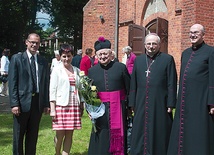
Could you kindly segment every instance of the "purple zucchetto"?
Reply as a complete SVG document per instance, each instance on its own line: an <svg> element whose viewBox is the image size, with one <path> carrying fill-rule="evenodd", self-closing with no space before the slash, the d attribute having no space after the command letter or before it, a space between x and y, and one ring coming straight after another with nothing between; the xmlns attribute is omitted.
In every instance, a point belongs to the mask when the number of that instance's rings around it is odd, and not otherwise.
<svg viewBox="0 0 214 155"><path fill-rule="evenodd" d="M111 47L111 42L103 37L99 37L97 41L94 43L94 47L95 51L97 51L103 49L110 49Z"/></svg>

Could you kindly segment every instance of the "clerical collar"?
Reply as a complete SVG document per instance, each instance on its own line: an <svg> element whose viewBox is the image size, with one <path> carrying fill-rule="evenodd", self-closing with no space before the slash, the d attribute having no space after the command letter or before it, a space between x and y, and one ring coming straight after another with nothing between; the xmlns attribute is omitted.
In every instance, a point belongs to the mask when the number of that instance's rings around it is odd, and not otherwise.
<svg viewBox="0 0 214 155"><path fill-rule="evenodd" d="M102 68L106 68L112 66L112 65L114 62L115 61L111 61L107 64L105 64L105 65L100 63L100 65Z"/></svg>
<svg viewBox="0 0 214 155"><path fill-rule="evenodd" d="M192 45L192 50L195 50L193 51L200 49L198 48L202 47L202 45L206 43L203 42L202 43L195 46Z"/></svg>
<svg viewBox="0 0 214 155"><path fill-rule="evenodd" d="M103 66L107 66L113 61L109 61L107 64L103 64L99 63Z"/></svg>

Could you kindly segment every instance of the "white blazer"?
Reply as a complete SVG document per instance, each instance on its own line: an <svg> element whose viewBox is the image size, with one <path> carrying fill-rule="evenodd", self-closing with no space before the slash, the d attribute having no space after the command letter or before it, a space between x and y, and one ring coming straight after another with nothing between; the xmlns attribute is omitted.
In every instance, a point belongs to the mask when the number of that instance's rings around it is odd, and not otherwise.
<svg viewBox="0 0 214 155"><path fill-rule="evenodd" d="M61 64L53 68L53 70L51 74L50 82L50 86L49 93L50 101L56 101L56 105L63 106L67 106L69 101L69 97L70 91L76 91L77 93L78 103L80 103L80 99L78 91L79 80L79 69L73 66L72 66L74 71L76 83L76 86L70 86L70 84L68 76L64 68L63 64ZM82 99L81 100L82 102Z"/></svg>
<svg viewBox="0 0 214 155"><path fill-rule="evenodd" d="M50 69L51 73L53 69L53 68L57 66L61 63L61 59L59 62L56 58L53 58L52 61Z"/></svg>

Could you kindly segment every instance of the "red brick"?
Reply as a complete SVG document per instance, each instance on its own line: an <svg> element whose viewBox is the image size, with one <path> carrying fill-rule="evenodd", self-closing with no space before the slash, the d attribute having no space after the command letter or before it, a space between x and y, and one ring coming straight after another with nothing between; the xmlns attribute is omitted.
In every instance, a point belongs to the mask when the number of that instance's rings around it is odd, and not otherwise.
<svg viewBox="0 0 214 155"><path fill-rule="evenodd" d="M160 12L150 15L145 21L144 18L145 12L148 5L151 1L149 0L120 0L119 9L119 24L127 22L132 22L135 24L140 25L145 27L147 24L158 17L162 18L168 21L168 53L174 56L177 68L178 74L179 76L180 62L180 57L183 50L190 46L191 46L188 35L189 29L194 23L199 23L205 26L206 33L205 38L205 42L209 44L214 46L214 38L212 33L214 32L214 15L214 0L185 0L165 1L167 8L167 13ZM99 36L103 36L111 41L112 45L112 50L114 50L115 28L116 0L90 0L84 8L83 33L83 48L82 46L83 52L87 47L93 48L94 43L98 38ZM119 27L118 46L118 56L119 60L122 60L122 48L128 45L128 25ZM101 23L99 16L103 15L106 23ZM181 9L181 15L176 15L175 11Z"/></svg>

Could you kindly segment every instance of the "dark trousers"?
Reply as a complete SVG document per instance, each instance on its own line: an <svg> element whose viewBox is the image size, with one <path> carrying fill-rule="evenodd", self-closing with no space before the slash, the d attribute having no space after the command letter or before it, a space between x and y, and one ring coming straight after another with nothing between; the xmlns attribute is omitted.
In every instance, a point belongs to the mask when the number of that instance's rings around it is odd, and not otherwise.
<svg viewBox="0 0 214 155"><path fill-rule="evenodd" d="M39 98L38 94L32 97L31 108L29 112L23 112L18 116L14 116L13 135L13 155L35 155L36 153L36 147L38 136L39 125L41 118L42 114L43 113L39 111L39 107L38 104ZM25 154L23 148L23 143L25 140Z"/></svg>

